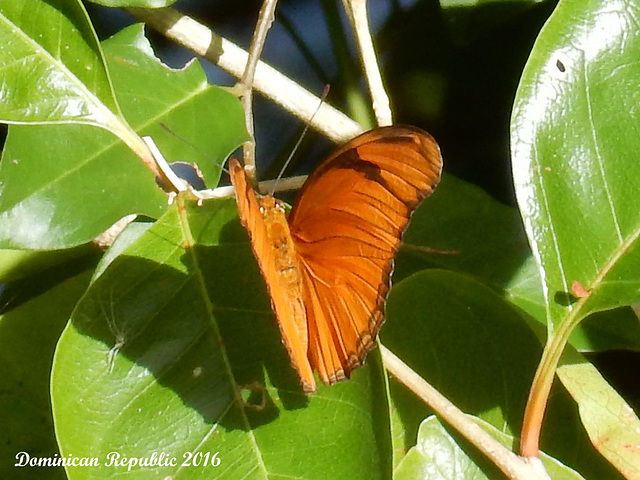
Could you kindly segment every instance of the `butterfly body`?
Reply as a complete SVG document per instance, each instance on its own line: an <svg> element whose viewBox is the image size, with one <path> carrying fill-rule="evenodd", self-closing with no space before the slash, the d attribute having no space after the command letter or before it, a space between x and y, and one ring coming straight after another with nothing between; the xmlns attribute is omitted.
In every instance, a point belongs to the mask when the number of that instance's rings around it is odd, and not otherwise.
<svg viewBox="0 0 640 480"><path fill-rule="evenodd" d="M267 284L273 309L278 317L282 338L292 337L299 340L294 344L285 342L289 355L300 374L305 391L315 391L315 382L310 364L307 359L308 337L306 311L303 301L303 284L299 261L286 217L286 210L283 202L271 196L263 196L255 195L251 189L249 194L251 203L256 200L264 228L264 246L260 251L270 250L273 255L265 254L257 258L263 275L267 271L271 272L272 280Z"/></svg>
<svg viewBox="0 0 640 480"><path fill-rule="evenodd" d="M375 337L384 318L384 303L389 289L394 257L411 214L420 201L432 191L440 178L441 160L439 148L430 135L414 127L393 126L375 129L351 140L318 166L301 188L288 220L282 203L270 196L258 197L249 185L242 167L234 158L230 164L231 180L235 187L240 219L248 231L252 247L266 282L285 346L306 392L316 391L313 369L317 371L323 383L332 384L347 378L353 370L362 364L367 353L375 344Z"/></svg>

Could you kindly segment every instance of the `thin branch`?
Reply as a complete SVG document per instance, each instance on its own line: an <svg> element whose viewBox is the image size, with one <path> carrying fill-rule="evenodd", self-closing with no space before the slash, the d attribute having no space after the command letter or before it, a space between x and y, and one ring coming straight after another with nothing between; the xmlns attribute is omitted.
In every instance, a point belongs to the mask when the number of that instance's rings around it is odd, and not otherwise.
<svg viewBox="0 0 640 480"><path fill-rule="evenodd" d="M151 9L131 8L128 11L151 27L198 55L202 56L237 78L243 75L248 58L247 52L228 40L215 34L212 30L189 17L172 8ZM256 68L253 88L298 118L306 122L312 116L320 101L318 97L265 63L259 61ZM309 125L335 143L342 144L363 132L363 128L351 119L325 102Z"/></svg>
<svg viewBox="0 0 640 480"><path fill-rule="evenodd" d="M401 382L418 396L446 422L463 436L485 455L511 480L539 480L550 479L542 464L538 458L529 459L520 457L509 450L473 421L471 417L464 413L389 350L380 343L381 352L385 368Z"/></svg>
<svg viewBox="0 0 640 480"><path fill-rule="evenodd" d="M393 121L388 95L385 90L379 68L367 17L366 0L343 0L343 4L353 29L362 63L372 99L372 104L378 125L381 126L391 125Z"/></svg>
<svg viewBox="0 0 640 480"><path fill-rule="evenodd" d="M321 0L322 8L330 38L337 69L338 68L337 89L343 100L346 108L345 112L368 129L375 127L377 123L375 118L372 114L371 98L368 91L363 91L361 84L363 71L359 57L355 62L352 56L352 50L350 43L354 37L348 33L352 26L343 23L341 12L345 8L334 0Z"/></svg>
<svg viewBox="0 0 640 480"><path fill-rule="evenodd" d="M272 25L275 18L275 9L277 4L277 0L265 0L260 11L249 52L248 60L239 86L242 90L242 102L245 115L245 126L250 136L250 140L243 144L243 158L245 171L250 179L255 183L255 146L252 101L252 96L253 86L257 65L262 53L266 39L267 34Z"/></svg>
<svg viewBox="0 0 640 480"><path fill-rule="evenodd" d="M167 185L172 189L174 193L182 193L194 200L200 201L217 198L226 198L234 195L234 190L233 186L227 186L204 190L196 190L185 180L177 176L171 168L151 137L147 136L142 138L152 153L157 167L163 174ZM303 184L307 177L305 176L295 176L297 177L283 178L260 182L257 186L260 191L279 192L283 191L298 190Z"/></svg>
<svg viewBox="0 0 640 480"><path fill-rule="evenodd" d="M294 177L282 178L278 181L274 180L268 180L259 182L258 187L259 191L276 192L299 190L306 180L307 176L296 176ZM197 195L197 199L204 200L219 198L225 198L233 196L235 191L233 186L223 186L212 189L193 191L194 196Z"/></svg>

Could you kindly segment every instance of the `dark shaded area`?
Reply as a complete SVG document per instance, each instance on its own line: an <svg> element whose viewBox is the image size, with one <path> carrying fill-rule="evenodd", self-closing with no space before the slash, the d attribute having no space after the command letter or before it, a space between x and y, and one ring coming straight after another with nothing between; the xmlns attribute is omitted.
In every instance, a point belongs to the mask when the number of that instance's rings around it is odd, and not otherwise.
<svg viewBox="0 0 640 480"><path fill-rule="evenodd" d="M33 458L54 458L61 455L54 433L53 416L49 392L52 361L57 342L77 301L83 293L90 279L91 271L86 271L75 277L69 277L29 304L25 304L15 315L4 312L0 324L0 414L2 418L2 428L0 435L0 477L15 480L30 480L39 476L30 468L15 468L18 452L26 452ZM67 479L63 467L46 467L46 478L53 480ZM50 305L47 315L41 314Z"/></svg>
<svg viewBox="0 0 640 480"><path fill-rule="evenodd" d="M0 286L0 315L11 310L48 291L60 283L81 273L95 268L104 251L94 245L88 244L69 249L52 252L48 255L49 265L36 271L25 271L30 267L26 266L22 267L18 266L18 270L26 270L23 272L17 271L14 278ZM48 251L43 253L47 255Z"/></svg>
<svg viewBox="0 0 640 480"><path fill-rule="evenodd" d="M521 73L540 28L554 7L555 2L546 2L533 6L525 2L500 2L476 5L470 8L441 9L437 0L427 0L418 3L414 8L393 16L385 27L379 43L386 59L385 74L397 121L417 125L429 131L438 141L441 147L446 171L480 186L500 201L515 205L510 169L509 126L512 104Z"/></svg>
<svg viewBox="0 0 640 480"><path fill-rule="evenodd" d="M605 379L615 387L619 393L631 407L635 411L636 415L640 415L640 384L638 372L640 371L640 352L618 350L587 354L585 355L598 369Z"/></svg>

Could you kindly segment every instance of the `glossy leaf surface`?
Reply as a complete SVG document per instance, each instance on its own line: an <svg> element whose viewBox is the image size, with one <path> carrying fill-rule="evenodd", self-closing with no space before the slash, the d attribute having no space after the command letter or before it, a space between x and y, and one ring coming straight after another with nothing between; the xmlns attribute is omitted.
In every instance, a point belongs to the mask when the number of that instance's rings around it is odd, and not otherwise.
<svg viewBox="0 0 640 480"><path fill-rule="evenodd" d="M640 93L637 83L640 67L636 60L640 51L640 33L635 26L640 10L637 2L622 0L608 1L591 0L583 2L561 1L538 38L522 78L515 104L511 130L514 178L518 200L528 236L542 273L547 314L552 331L568 317L574 322L592 312L640 301L640 256L637 239L640 234L640 165L635 159L640 143L638 126ZM571 298L573 282L578 282L590 294L582 299Z"/></svg>
<svg viewBox="0 0 640 480"><path fill-rule="evenodd" d="M48 125L44 126L12 126L0 165L0 180L3 184L0 200L0 242L7 247L41 249L62 248L89 241L125 215L135 213L158 218L167 207L167 196L156 183L152 174L124 144L108 132L85 125ZM217 185L222 161L245 138L240 105L237 98L223 90L209 85L199 64L193 63L183 70L171 70L156 59L139 24L125 30L105 43L105 53L114 73L114 82L125 113L136 130L153 136L169 160L197 161L211 186ZM180 135L180 140L160 126L166 125Z"/></svg>
<svg viewBox="0 0 640 480"><path fill-rule="evenodd" d="M532 403L527 418L534 418L545 402L560 354L572 330L589 314L635 303L640 299L640 253L638 238L640 234L640 167L635 158L640 142L638 128L640 93L637 83L640 67L636 60L640 51L640 35L636 26L640 8L637 2L621 0L611 1L590 0L582 2L561 1L538 37L523 75L516 98L511 127L513 173L517 196L529 240L541 274L549 334L548 346L541 364L539 382L532 387ZM614 395L617 404L621 400L611 388L601 395L596 392L598 382L591 382L590 389L578 389L567 375L567 387L576 398L584 424L596 447L621 471L627 470L629 459L611 454L609 444L601 441L602 425L592 417L598 409L586 408L597 397L600 409L607 395ZM637 471L639 460L635 457L630 466ZM538 430L540 419L536 421L530 430ZM608 316L602 315L599 320L606 322Z"/></svg>
<svg viewBox="0 0 640 480"><path fill-rule="evenodd" d="M179 475L183 478L272 478L277 477L366 479L391 477L388 413L383 373L377 354L370 355L366 366L354 373L352 380L332 387L321 386L316 396L304 396L279 336L264 288L244 233L237 220L235 200L226 199L191 209L172 208L107 266L77 307L57 349L53 375L53 404L58 438L63 452L104 457L113 450L127 456L148 456L150 452L166 452L182 462L185 452L219 453L219 467L184 467L126 468L105 466L95 469L69 469L69 478L112 478L114 474L137 479Z"/></svg>
<svg viewBox="0 0 640 480"><path fill-rule="evenodd" d="M117 116L118 108L104 64L100 47L92 26L81 2L77 0L13 0L0 3L0 69L2 73L0 84L3 100L0 104L0 119L5 122L20 123L30 122L45 123L81 123L99 126L111 130L117 130Z"/></svg>

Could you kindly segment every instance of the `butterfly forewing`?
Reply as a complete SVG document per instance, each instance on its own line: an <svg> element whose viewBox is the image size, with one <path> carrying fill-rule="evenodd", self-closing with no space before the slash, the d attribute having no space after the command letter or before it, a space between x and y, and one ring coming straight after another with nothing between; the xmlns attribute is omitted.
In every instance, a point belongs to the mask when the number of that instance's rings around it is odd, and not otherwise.
<svg viewBox="0 0 640 480"><path fill-rule="evenodd" d="M364 134L348 143L321 164L307 180L297 199L289 218L290 229L300 261L305 298L311 299L306 305L309 334L309 359L325 383L332 383L348 376L352 370L361 364L366 354L374 345L374 339L382 323L384 302L389 288L389 279L393 266L393 260L412 212L419 202L433 191L440 178L441 158L439 147L429 134L413 127L392 126L380 128ZM314 339L315 331L321 336L319 340Z"/></svg>

